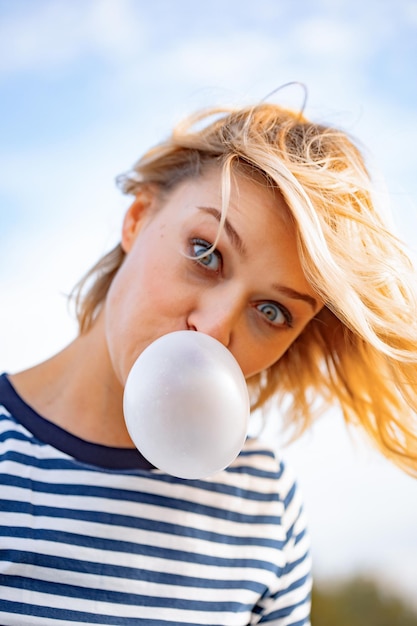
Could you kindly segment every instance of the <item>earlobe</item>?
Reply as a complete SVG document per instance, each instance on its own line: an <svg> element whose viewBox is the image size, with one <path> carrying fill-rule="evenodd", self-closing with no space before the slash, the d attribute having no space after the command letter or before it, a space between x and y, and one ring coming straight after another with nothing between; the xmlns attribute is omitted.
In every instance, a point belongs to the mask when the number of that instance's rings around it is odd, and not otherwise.
<svg viewBox="0 0 417 626"><path fill-rule="evenodd" d="M128 253L132 247L138 233L142 227L143 219L152 205L154 196L149 189L144 189L139 192L135 199L126 212L123 222L121 244L124 252Z"/></svg>

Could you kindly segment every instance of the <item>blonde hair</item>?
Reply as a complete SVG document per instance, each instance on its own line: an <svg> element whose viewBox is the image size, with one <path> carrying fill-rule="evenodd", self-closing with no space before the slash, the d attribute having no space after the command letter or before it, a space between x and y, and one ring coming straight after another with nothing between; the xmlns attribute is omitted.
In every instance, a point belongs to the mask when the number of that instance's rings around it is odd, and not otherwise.
<svg viewBox="0 0 417 626"><path fill-rule="evenodd" d="M326 304L277 363L248 382L254 409L262 406L274 396L287 404L287 422L300 434L311 422L318 411L338 402L348 423L360 424L383 453L407 471L417 475L417 432L415 419L417 406L417 320L416 274L402 245L388 229L373 204L369 175L360 152L346 133L328 126L312 123L299 114L269 103L239 109L217 108L197 113L178 125L167 140L148 151L129 173L118 179L124 193L136 195L145 184L155 186L163 196L184 180L197 177L213 164L223 168L223 205L227 207L231 170L237 168L279 190L285 199L296 227L300 257L307 279ZM80 332L88 331L100 309L112 280L125 256L118 245L96 265L79 284L76 296Z"/></svg>

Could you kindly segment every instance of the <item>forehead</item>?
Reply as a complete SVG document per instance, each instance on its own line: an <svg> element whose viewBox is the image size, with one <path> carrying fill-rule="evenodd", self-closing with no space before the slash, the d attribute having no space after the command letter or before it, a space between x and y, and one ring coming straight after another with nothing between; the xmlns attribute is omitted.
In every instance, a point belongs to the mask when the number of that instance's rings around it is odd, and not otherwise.
<svg viewBox="0 0 417 626"><path fill-rule="evenodd" d="M252 243L251 252L262 257L267 250L269 255L277 251L281 254L284 249L298 257L296 238L296 229L292 215L281 193L276 187L268 186L260 174L254 178L246 172L231 170L229 178L224 178L221 168L213 167L197 178L188 179L173 190L167 200L172 209L169 219L183 225L196 218L213 223L219 234L223 229L231 240L238 241L237 233L244 242Z"/></svg>
<svg viewBox="0 0 417 626"><path fill-rule="evenodd" d="M194 204L210 201L212 205L223 213L227 213L230 209L238 211L243 204L249 205L253 210L253 219L261 221L265 217L261 208L267 206L272 209L272 213L292 229L295 225L292 215L279 189L262 172L248 165L239 165L226 172L222 168L213 165L207 168L200 176L191 178L181 182L162 200L161 205L180 196L185 207L189 203Z"/></svg>

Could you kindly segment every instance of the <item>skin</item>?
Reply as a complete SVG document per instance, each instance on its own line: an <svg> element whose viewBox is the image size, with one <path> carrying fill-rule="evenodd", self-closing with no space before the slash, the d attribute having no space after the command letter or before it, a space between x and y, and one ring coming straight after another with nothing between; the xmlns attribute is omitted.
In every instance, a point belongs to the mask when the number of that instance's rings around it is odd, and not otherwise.
<svg viewBox="0 0 417 626"><path fill-rule="evenodd" d="M232 177L231 201L227 214L228 223L222 231L214 252L207 252L218 234L221 205L220 170L212 169L201 177L179 184L163 201L149 188L143 189L127 211L122 228L122 245L127 255L111 286L103 309L89 332L76 338L67 348L44 363L11 377L13 383L24 399L42 415L74 434L87 440L113 446L129 447L133 445L126 430L122 410L123 387L131 367L138 356L152 341L167 333L178 330L196 330L210 335L220 341L233 353L247 378L265 369L278 360L322 306L303 273L297 252L295 234L284 200L279 193L237 174Z"/></svg>

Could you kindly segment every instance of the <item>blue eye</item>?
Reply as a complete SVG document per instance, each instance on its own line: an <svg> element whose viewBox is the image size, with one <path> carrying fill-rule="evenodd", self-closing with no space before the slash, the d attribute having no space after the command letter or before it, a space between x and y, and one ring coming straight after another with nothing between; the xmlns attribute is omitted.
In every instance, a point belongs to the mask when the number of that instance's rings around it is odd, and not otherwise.
<svg viewBox="0 0 417 626"><path fill-rule="evenodd" d="M209 242L199 239L194 239L191 243L192 255L198 263L208 269L216 272L220 270L222 265L222 259L221 255L219 251L215 249L209 252L212 246Z"/></svg>
<svg viewBox="0 0 417 626"><path fill-rule="evenodd" d="M292 323L292 317L289 311L285 308L273 302L264 302L257 305L257 309L266 319L270 323L277 326L283 326L285 325L291 327Z"/></svg>

